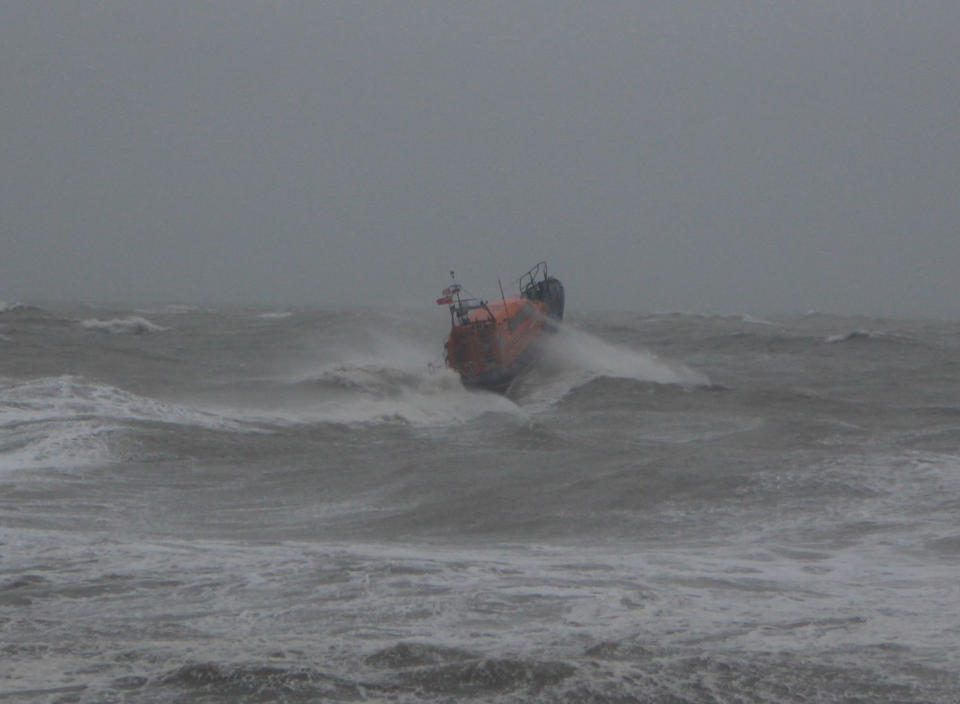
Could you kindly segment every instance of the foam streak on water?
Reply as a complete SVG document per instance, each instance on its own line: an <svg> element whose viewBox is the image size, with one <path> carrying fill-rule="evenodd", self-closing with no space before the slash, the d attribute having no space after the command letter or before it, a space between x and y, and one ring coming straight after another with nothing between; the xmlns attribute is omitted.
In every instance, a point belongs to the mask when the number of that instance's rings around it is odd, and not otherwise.
<svg viewBox="0 0 960 704"><path fill-rule="evenodd" d="M446 323L425 315L338 311L209 310L182 306L150 309L151 335L110 334L76 321L130 321L133 311L53 310L20 305L0 309L0 524L0 699L54 702L417 701L550 702L956 702L960 693L960 532L957 528L960 490L960 325L811 315L792 319L635 313L576 316L551 337L539 363L504 396L464 390L453 372L437 367Z"/></svg>

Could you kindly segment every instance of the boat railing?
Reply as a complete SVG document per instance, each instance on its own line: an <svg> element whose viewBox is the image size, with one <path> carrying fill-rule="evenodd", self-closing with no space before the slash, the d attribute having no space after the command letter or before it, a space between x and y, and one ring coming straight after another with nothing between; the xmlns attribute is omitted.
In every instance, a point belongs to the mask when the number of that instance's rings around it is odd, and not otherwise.
<svg viewBox="0 0 960 704"><path fill-rule="evenodd" d="M519 288L522 295L527 293L531 289L535 287L540 282L546 280L548 273L546 261L541 261L521 276L518 280Z"/></svg>
<svg viewBox="0 0 960 704"><path fill-rule="evenodd" d="M474 310L482 309L486 311L489 316L491 321L495 320L495 317L488 307L486 301L474 298L461 298L458 296L457 304L451 306L451 317L456 317L457 322L462 325L477 321L470 321L470 313Z"/></svg>

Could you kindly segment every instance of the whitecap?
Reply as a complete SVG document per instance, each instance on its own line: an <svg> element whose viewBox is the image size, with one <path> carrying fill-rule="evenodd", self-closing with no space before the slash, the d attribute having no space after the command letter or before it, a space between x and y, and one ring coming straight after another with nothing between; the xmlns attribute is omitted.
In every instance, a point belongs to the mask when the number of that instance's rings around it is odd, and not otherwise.
<svg viewBox="0 0 960 704"><path fill-rule="evenodd" d="M10 382L0 385L0 428L25 422L74 420L93 418L152 421L224 430L249 430L248 426L233 419L135 394L113 386L92 382L77 376L64 375L56 377L44 377L28 381Z"/></svg>
<svg viewBox="0 0 960 704"><path fill-rule="evenodd" d="M754 316L750 314L741 314L740 319L745 323L752 324L769 326L773 326L774 323L758 317Z"/></svg>
<svg viewBox="0 0 960 704"><path fill-rule="evenodd" d="M580 372L590 378L605 376L666 384L693 385L708 385L710 380L703 374L695 371L680 363L663 360L651 352L609 342L569 325L561 325L554 337L546 339L545 363L565 367L569 370Z"/></svg>
<svg viewBox="0 0 960 704"><path fill-rule="evenodd" d="M859 339L878 339L886 336L882 333L863 329L857 329L847 333L828 336L825 340L825 343L832 344Z"/></svg>
<svg viewBox="0 0 960 704"><path fill-rule="evenodd" d="M12 302L0 301L0 314L29 309L33 307L19 302Z"/></svg>
<svg viewBox="0 0 960 704"><path fill-rule="evenodd" d="M292 425L320 423L356 425L402 424L418 427L441 427L470 421L486 413L524 414L516 404L499 394L465 390L456 373L449 369L423 366L415 370L408 370L382 363L373 364L369 360L353 364L338 364L316 370L313 374L278 389L275 396L282 399L285 393L290 392L293 398L277 407L259 409L246 403L243 407L210 407L211 411L260 423Z"/></svg>
<svg viewBox="0 0 960 704"><path fill-rule="evenodd" d="M554 335L544 339L545 350L537 365L517 382L516 392L522 397L520 403L524 408L536 411L553 405L571 391L595 379L605 377L687 387L708 386L711 382L706 375L675 361L661 359L652 352L609 342L568 324L561 324Z"/></svg>
<svg viewBox="0 0 960 704"><path fill-rule="evenodd" d="M108 441L109 436L121 430L120 426L93 420L82 420L68 423L46 422L28 423L5 429L0 433L0 473L18 470L47 468L70 469L99 465L109 461L111 457Z"/></svg>
<svg viewBox="0 0 960 704"><path fill-rule="evenodd" d="M137 395L116 387L92 382L76 376L65 375L57 377L44 377L27 381L0 380L0 470L52 467L73 467L100 464L110 459L109 436L128 430L130 421L148 421L234 432L263 432L261 428L244 421Z"/></svg>
<svg viewBox="0 0 960 704"><path fill-rule="evenodd" d="M129 316L107 320L89 319L81 321L80 325L86 329L97 330L113 334L146 334L164 331L170 329L158 325L142 317L136 316Z"/></svg>

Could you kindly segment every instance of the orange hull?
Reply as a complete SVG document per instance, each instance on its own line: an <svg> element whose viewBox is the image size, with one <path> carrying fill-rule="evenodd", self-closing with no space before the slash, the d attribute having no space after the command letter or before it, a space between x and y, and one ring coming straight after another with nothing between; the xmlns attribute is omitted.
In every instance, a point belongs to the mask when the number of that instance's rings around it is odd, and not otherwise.
<svg viewBox="0 0 960 704"><path fill-rule="evenodd" d="M448 366L459 372L464 385L503 392L520 373L535 362L541 351L545 334L555 329L552 321L561 320L563 312L563 288L558 280L546 277L544 268L544 280L540 282L532 281L519 296L467 305L460 301L460 306L451 305L452 328L445 345L445 357Z"/></svg>

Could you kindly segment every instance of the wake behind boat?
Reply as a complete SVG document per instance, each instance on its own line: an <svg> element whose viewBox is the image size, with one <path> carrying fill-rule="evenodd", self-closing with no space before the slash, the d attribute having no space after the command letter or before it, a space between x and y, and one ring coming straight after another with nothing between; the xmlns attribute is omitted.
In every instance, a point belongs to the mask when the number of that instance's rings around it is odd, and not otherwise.
<svg viewBox="0 0 960 704"><path fill-rule="evenodd" d="M445 343L445 363L458 372L464 385L504 393L517 376L533 364L541 352L545 336L555 329L553 322L562 320L564 308L564 288L560 281L548 274L546 262L540 262L518 279L519 295L505 298L501 289L501 300L492 302L479 299L462 297L463 288L455 282L443 291L443 296L436 301L440 305L450 305L451 331Z"/></svg>

